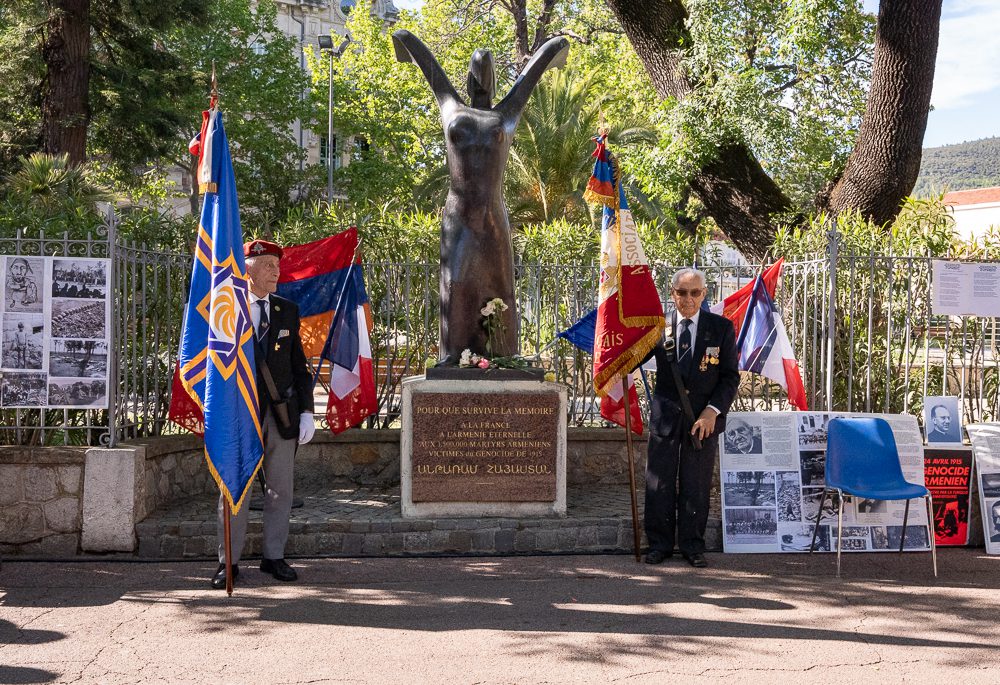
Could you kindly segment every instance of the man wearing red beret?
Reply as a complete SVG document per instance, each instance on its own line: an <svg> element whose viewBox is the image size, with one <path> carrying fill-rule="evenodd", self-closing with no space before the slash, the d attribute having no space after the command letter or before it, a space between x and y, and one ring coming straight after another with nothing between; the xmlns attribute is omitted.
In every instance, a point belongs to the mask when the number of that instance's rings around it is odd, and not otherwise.
<svg viewBox="0 0 1000 685"><path fill-rule="evenodd" d="M283 581L295 581L298 575L284 560L284 550L288 535L292 497L294 457L297 445L309 442L315 433L313 383L299 335L300 322L298 308L294 302L275 295L280 272L279 263L284 251L278 244L262 240L254 240L244 245L250 295L249 306L257 344L255 354L258 359L256 379L264 441L263 469L266 483L263 513L263 530L261 570ZM231 548L234 580L238 573L237 563L244 544L249 506L244 506L231 522ZM225 588L225 556L223 542L223 506L221 495L218 511L219 568L212 579L212 588ZM283 425L283 412L276 404L263 374L261 360L270 372L279 403L287 407L288 423Z"/></svg>

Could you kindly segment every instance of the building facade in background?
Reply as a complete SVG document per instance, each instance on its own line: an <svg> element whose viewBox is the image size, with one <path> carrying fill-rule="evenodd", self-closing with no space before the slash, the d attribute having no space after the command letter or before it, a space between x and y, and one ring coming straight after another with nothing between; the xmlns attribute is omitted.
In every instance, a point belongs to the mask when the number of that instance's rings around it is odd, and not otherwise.
<svg viewBox="0 0 1000 685"><path fill-rule="evenodd" d="M943 203L947 205L955 221L954 231L964 240L975 238L981 239L989 230L991 226L1000 226L1000 187L978 189L947 192L943 197Z"/></svg>

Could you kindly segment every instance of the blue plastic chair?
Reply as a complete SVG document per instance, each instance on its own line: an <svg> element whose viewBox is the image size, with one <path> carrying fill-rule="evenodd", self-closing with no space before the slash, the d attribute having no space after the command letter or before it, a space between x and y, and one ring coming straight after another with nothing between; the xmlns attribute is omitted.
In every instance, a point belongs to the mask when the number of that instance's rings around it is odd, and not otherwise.
<svg viewBox="0 0 1000 685"><path fill-rule="evenodd" d="M871 417L857 418L835 418L829 421L825 467L825 486L809 551L813 552L827 496L831 493L837 493L838 530L837 535L837 576L840 577L843 506L845 498L855 497L880 500L906 500L899 552L903 552L910 501L923 496L927 509L931 554L935 578L937 571L932 495L926 487L906 481L902 472L897 448L891 428L884 419Z"/></svg>

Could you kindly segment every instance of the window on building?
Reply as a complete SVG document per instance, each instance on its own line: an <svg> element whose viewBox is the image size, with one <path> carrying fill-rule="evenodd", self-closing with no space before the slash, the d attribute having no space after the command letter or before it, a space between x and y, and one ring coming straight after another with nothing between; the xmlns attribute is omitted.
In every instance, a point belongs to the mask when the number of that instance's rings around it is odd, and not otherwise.
<svg viewBox="0 0 1000 685"><path fill-rule="evenodd" d="M340 10L344 15L348 15L351 11L356 5L356 0L340 0Z"/></svg>
<svg viewBox="0 0 1000 685"><path fill-rule="evenodd" d="M320 165L325 168L327 167L329 150L328 140L324 135L320 139ZM341 159L337 136L334 136L333 141L333 151L334 155L333 160L333 168L338 170L341 166Z"/></svg>

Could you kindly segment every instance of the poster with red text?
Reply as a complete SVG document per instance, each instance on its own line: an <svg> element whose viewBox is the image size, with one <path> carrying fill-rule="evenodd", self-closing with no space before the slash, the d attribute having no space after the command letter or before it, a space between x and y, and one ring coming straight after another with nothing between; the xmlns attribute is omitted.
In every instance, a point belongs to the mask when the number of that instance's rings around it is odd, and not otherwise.
<svg viewBox="0 0 1000 685"><path fill-rule="evenodd" d="M930 446L925 448L924 459L925 484L932 494L934 510L935 539L938 546L958 546L967 545L969 541L969 514L971 501L972 451L971 447L950 447Z"/></svg>

